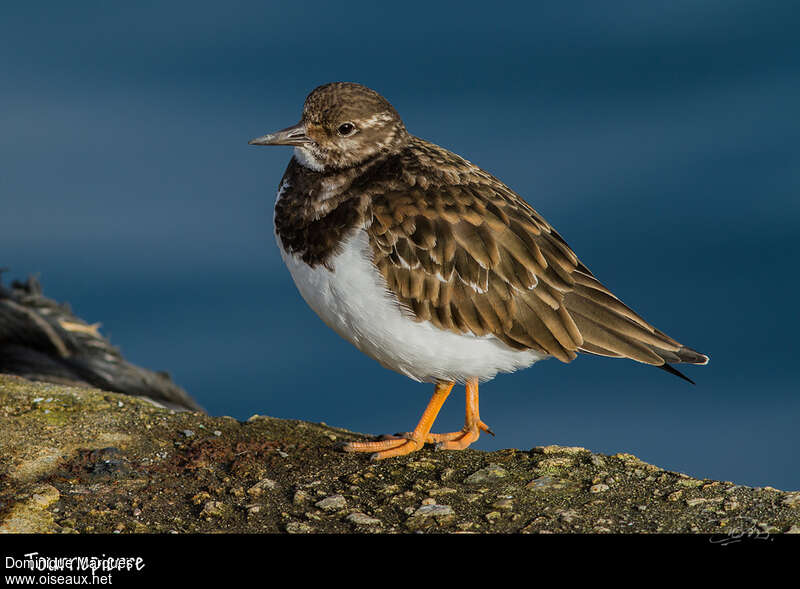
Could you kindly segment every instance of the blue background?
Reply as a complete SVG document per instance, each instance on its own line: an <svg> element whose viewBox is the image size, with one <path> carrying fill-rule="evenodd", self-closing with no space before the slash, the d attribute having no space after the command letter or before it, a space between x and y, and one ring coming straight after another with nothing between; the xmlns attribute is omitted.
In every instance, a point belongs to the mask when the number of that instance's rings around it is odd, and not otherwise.
<svg viewBox="0 0 800 589"><path fill-rule="evenodd" d="M501 376L482 388L482 417L499 435L476 443L483 450L551 444L581 445L600 452L628 451L668 469L752 485L800 489L798 364L796 354L800 196L800 18L794 3L708 0L659 2L453 3L78 2L4 3L0 17L0 261L17 279L36 272L52 298L67 301L87 321L97 321L131 361L168 372L213 414L245 418L254 413L319 421L373 434L409 430L416 422L432 390L384 369L337 337L306 307L281 263L271 230L275 189L290 156L289 149L248 147L247 139L297 122L306 93L319 84L335 80L359 81L381 92L397 107L411 132L451 149L507 181L553 224L601 280L656 327L713 358L709 366L685 369L697 386L633 362L583 357L568 366L551 359L518 374ZM437 421L437 432L458 429L463 420L463 393L456 392Z"/></svg>

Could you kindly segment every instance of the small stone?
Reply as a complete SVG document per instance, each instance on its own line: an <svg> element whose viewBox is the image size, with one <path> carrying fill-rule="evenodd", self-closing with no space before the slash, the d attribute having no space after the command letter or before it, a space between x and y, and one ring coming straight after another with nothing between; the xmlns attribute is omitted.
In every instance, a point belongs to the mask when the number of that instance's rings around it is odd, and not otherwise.
<svg viewBox="0 0 800 589"><path fill-rule="evenodd" d="M485 515L485 519L490 523L494 523L501 518L501 513L498 511L493 511Z"/></svg>
<svg viewBox="0 0 800 589"><path fill-rule="evenodd" d="M800 492L789 492L782 502L782 504L791 508L800 509Z"/></svg>
<svg viewBox="0 0 800 589"><path fill-rule="evenodd" d="M275 481L268 478L264 478L254 485L247 490L247 494L252 497L256 497L261 496L264 492L273 490L277 487L277 483Z"/></svg>
<svg viewBox="0 0 800 589"><path fill-rule="evenodd" d="M473 522L462 522L456 526L459 530L463 531L467 531L477 527L477 526L478 525Z"/></svg>
<svg viewBox="0 0 800 589"><path fill-rule="evenodd" d="M434 498L430 497L427 498L422 500L421 504L424 505L431 505L436 504L436 502Z"/></svg>
<svg viewBox="0 0 800 589"><path fill-rule="evenodd" d="M313 532L314 528L310 525L304 522L290 522L286 524L286 528L287 533L294 534L305 534Z"/></svg>
<svg viewBox="0 0 800 589"><path fill-rule="evenodd" d="M218 430L215 430L211 433L216 436L218 437L222 435L222 431Z"/></svg>
<svg viewBox="0 0 800 589"><path fill-rule="evenodd" d="M792 525L785 533L790 534L800 534L800 526L796 525Z"/></svg>
<svg viewBox="0 0 800 589"><path fill-rule="evenodd" d="M47 484L43 484L36 488L34 492L31 495L28 504L31 507L41 509L45 509L48 507L60 498L60 492L54 486Z"/></svg>
<svg viewBox="0 0 800 589"><path fill-rule="evenodd" d="M193 437L195 434L195 432L189 429L186 429L181 432L186 438Z"/></svg>
<svg viewBox="0 0 800 589"><path fill-rule="evenodd" d="M363 513L359 512L355 512L347 516L346 520L357 525L372 526L382 526L382 522L378 519L369 516Z"/></svg>
<svg viewBox="0 0 800 589"><path fill-rule="evenodd" d="M208 519L224 516L227 510L226 504L220 501L214 501L212 500L205 503L200 514L201 517Z"/></svg>
<svg viewBox="0 0 800 589"><path fill-rule="evenodd" d="M700 486L705 483L701 480L694 479L688 478L680 478L676 483L678 486L686 488L692 488Z"/></svg>
<svg viewBox="0 0 800 589"><path fill-rule="evenodd" d="M496 464L490 464L490 465L475 472L466 478L464 482L465 484L476 485L489 483L498 480L507 476L507 470Z"/></svg>
<svg viewBox="0 0 800 589"><path fill-rule="evenodd" d="M335 495L329 496L315 503L315 506L327 512L338 511L346 508L347 504L345 498L341 495Z"/></svg>
<svg viewBox="0 0 800 589"><path fill-rule="evenodd" d="M726 511L732 511L737 509L741 506L740 505L737 501L733 500L728 500L730 501L726 501L723 505L723 509Z"/></svg>
<svg viewBox="0 0 800 589"><path fill-rule="evenodd" d="M309 497L308 498L308 493L302 490L298 490L294 493L293 500L294 505L298 505L308 501Z"/></svg>
<svg viewBox="0 0 800 589"><path fill-rule="evenodd" d="M689 506L692 507L706 503L708 500L704 498L690 498L692 499L688 499L684 502Z"/></svg>
<svg viewBox="0 0 800 589"><path fill-rule="evenodd" d="M535 478L526 485L526 488L535 491L540 491L544 492L562 490L577 490L578 484L574 481L565 478L561 478L549 475L546 475Z"/></svg>
<svg viewBox="0 0 800 589"><path fill-rule="evenodd" d="M683 490L679 490L672 493L671 493L667 496L667 500L671 502L674 502L679 501L683 494Z"/></svg>
<svg viewBox="0 0 800 589"><path fill-rule="evenodd" d="M439 478L443 482L447 481L448 480L453 477L453 476L456 472L456 470L452 468L445 468L441 473Z"/></svg>
<svg viewBox="0 0 800 589"><path fill-rule="evenodd" d="M601 493L606 491L610 489L609 485L603 483L599 483L599 484L592 485L589 489L590 493Z"/></svg>
<svg viewBox="0 0 800 589"><path fill-rule="evenodd" d="M455 493L458 491L452 488L446 487L442 487L438 488L429 490L429 494L432 496L436 496L441 495Z"/></svg>
<svg viewBox="0 0 800 589"><path fill-rule="evenodd" d="M547 458L538 462L536 465L536 469L545 470L549 469L556 470L566 468L574 465L574 459L569 457L560 456L560 457Z"/></svg>
<svg viewBox="0 0 800 589"><path fill-rule="evenodd" d="M768 534L779 533L782 531L779 528L772 524L766 523L759 523L757 524L761 531Z"/></svg>
<svg viewBox="0 0 800 589"><path fill-rule="evenodd" d="M262 508L263 507L259 504L253 504L255 505L250 505L246 507L248 515L254 515L260 512Z"/></svg>
<svg viewBox="0 0 800 589"><path fill-rule="evenodd" d="M405 524L409 528L413 530L420 529L435 524L441 525L449 523L455 518L455 514L451 506L434 504L432 505L424 505L413 512Z"/></svg>
<svg viewBox="0 0 800 589"><path fill-rule="evenodd" d="M570 523L578 518L579 516L578 512L574 510L564 510L557 513L559 518L566 523Z"/></svg>
<svg viewBox="0 0 800 589"><path fill-rule="evenodd" d="M199 505L205 503L211 499L211 495L207 492L203 491L194 495L191 500L195 505Z"/></svg>
<svg viewBox="0 0 800 589"><path fill-rule="evenodd" d="M599 468L603 468L606 466L606 462L604 458L600 456L595 455L591 455L590 461L595 467Z"/></svg>
<svg viewBox="0 0 800 589"><path fill-rule="evenodd" d="M549 445L547 446L539 446L532 449L531 452L538 454L567 454L572 455L585 453L589 453L588 449L581 447L570 447L554 445Z"/></svg>
<svg viewBox="0 0 800 589"><path fill-rule="evenodd" d="M503 511L511 511L513 508L513 500L509 498L502 498L492 504L493 508Z"/></svg>

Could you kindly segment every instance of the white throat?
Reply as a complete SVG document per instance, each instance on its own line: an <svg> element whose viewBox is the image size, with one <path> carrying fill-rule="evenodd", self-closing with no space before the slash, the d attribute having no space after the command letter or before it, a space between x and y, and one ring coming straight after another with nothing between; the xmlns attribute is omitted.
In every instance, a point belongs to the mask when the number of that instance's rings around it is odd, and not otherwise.
<svg viewBox="0 0 800 589"><path fill-rule="evenodd" d="M324 166L307 148L300 146L296 146L294 149L294 158L303 166L314 171L320 172L324 170Z"/></svg>

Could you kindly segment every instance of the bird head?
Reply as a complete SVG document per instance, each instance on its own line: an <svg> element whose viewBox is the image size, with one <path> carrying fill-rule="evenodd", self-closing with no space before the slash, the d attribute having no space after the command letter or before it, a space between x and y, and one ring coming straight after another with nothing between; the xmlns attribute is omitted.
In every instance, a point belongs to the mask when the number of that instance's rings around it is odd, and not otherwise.
<svg viewBox="0 0 800 589"><path fill-rule="evenodd" d="M408 140L408 134L400 117L390 103L378 93L360 84L343 82L334 82L317 87L306 97L301 120L297 125L248 141L252 145L294 145L296 159L306 167L319 172L341 169L357 166L381 154L389 154L399 150Z"/></svg>

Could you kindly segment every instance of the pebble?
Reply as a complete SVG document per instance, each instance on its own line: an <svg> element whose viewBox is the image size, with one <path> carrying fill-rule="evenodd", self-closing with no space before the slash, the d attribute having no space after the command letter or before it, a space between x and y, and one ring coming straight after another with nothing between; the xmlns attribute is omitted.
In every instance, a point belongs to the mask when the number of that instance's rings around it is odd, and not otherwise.
<svg viewBox="0 0 800 589"><path fill-rule="evenodd" d="M565 457L555 457L543 459L536 464L536 469L560 469L569 467L574 465L574 459L569 457Z"/></svg>
<svg viewBox="0 0 800 589"><path fill-rule="evenodd" d="M692 507L703 504L707 502L707 499L703 498L691 498L693 499L688 499L685 501L688 506Z"/></svg>
<svg viewBox="0 0 800 589"><path fill-rule="evenodd" d="M560 478L548 475L535 478L526 485L526 488L536 491L553 491L571 488L576 486L576 483L568 479Z"/></svg>
<svg viewBox="0 0 800 589"><path fill-rule="evenodd" d="M790 534L800 534L800 526L796 525L793 525L792 527L788 529L785 533Z"/></svg>
<svg viewBox="0 0 800 589"><path fill-rule="evenodd" d="M509 498L502 498L492 504L493 508L503 511L511 511L513 508L513 500Z"/></svg>
<svg viewBox="0 0 800 589"><path fill-rule="evenodd" d="M606 491L610 489L609 485L603 483L599 483L599 484L592 485L589 490L592 493L601 493Z"/></svg>
<svg viewBox="0 0 800 589"><path fill-rule="evenodd" d="M186 438L193 437L195 434L195 432L189 429L186 429L181 432Z"/></svg>
<svg viewBox="0 0 800 589"><path fill-rule="evenodd" d="M341 495L331 495L315 503L315 506L324 511L330 512L345 509L347 505L345 498Z"/></svg>
<svg viewBox="0 0 800 589"><path fill-rule="evenodd" d="M442 487L438 488L429 490L429 494L432 496L436 496L441 495L455 493L458 491L452 488L446 487Z"/></svg>
<svg viewBox="0 0 800 589"><path fill-rule="evenodd" d="M382 526L382 522L378 519L369 516L363 513L359 512L355 512L347 516L346 520L357 525L374 526Z"/></svg>
<svg viewBox="0 0 800 589"><path fill-rule="evenodd" d="M275 481L268 478L264 478L254 485L247 490L247 494L252 497L256 497L261 496L264 492L269 490L273 490L277 487L277 483Z"/></svg>
<svg viewBox="0 0 800 589"><path fill-rule="evenodd" d="M578 512L574 510L565 510L557 513L558 517L563 521L567 523L570 523L578 518L579 516Z"/></svg>
<svg viewBox="0 0 800 589"><path fill-rule="evenodd" d="M485 519L490 523L494 523L501 518L501 513L498 511L493 511L491 512L490 512L485 515Z"/></svg>
<svg viewBox="0 0 800 589"><path fill-rule="evenodd" d="M800 492L792 492L787 494L782 503L786 506L793 508L800 509Z"/></svg>
<svg viewBox="0 0 800 589"><path fill-rule="evenodd" d="M490 465L473 473L465 479L464 483L467 484L474 485L483 484L496 481L507 476L507 470L496 464L490 464Z"/></svg>
<svg viewBox="0 0 800 589"><path fill-rule="evenodd" d="M207 492L203 491L196 494L190 500L196 505L207 502L211 499L211 495Z"/></svg>
<svg viewBox="0 0 800 589"><path fill-rule="evenodd" d="M433 523L441 525L452 522L455 518L455 514L451 506L434 504L432 505L423 505L411 514L405 523L406 527L413 530L425 528Z"/></svg>
<svg viewBox="0 0 800 589"><path fill-rule="evenodd" d="M205 503L201 512L200 516L204 518L209 519L213 517L222 517L226 510L226 506L223 502L211 500Z"/></svg>
<svg viewBox="0 0 800 589"><path fill-rule="evenodd" d="M534 447L530 452L537 454L580 454L590 452L586 448L580 447L569 447L554 445L549 445L547 446L542 446Z"/></svg>
<svg viewBox="0 0 800 589"><path fill-rule="evenodd" d="M292 534L305 534L313 532L314 528L310 525L304 522L289 522L286 526L286 532Z"/></svg>

